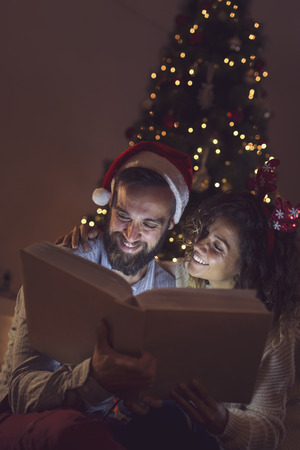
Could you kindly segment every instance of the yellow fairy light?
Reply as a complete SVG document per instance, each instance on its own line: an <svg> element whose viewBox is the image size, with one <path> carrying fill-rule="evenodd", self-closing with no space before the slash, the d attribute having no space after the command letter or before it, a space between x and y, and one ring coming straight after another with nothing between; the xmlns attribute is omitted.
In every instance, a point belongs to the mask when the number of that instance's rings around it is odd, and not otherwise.
<svg viewBox="0 0 300 450"><path fill-rule="evenodd" d="M267 195L264 200L266 203L270 203L271 201L271 200Z"/></svg>
<svg viewBox="0 0 300 450"><path fill-rule="evenodd" d="M192 127L189 127L188 130L189 133L193 133L193 131L194 131Z"/></svg>
<svg viewBox="0 0 300 450"><path fill-rule="evenodd" d="M241 60L242 64L245 64L247 60L245 59L247 58L242 58Z"/></svg>
<svg viewBox="0 0 300 450"><path fill-rule="evenodd" d="M138 139L142 139L142 135L140 134L138 134L137 137Z"/></svg>
<svg viewBox="0 0 300 450"><path fill-rule="evenodd" d="M190 69L189 72L190 75L194 75L195 72L194 69Z"/></svg>
<svg viewBox="0 0 300 450"><path fill-rule="evenodd" d="M220 186L220 183L218 182L217 182L213 185L217 188L221 187Z"/></svg>
<svg viewBox="0 0 300 450"><path fill-rule="evenodd" d="M205 129L207 126L205 123L202 123L201 126L201 128Z"/></svg>
<svg viewBox="0 0 300 450"><path fill-rule="evenodd" d="M209 18L209 13L207 13L203 16L207 19Z"/></svg>
<svg viewBox="0 0 300 450"><path fill-rule="evenodd" d="M180 55L181 58L185 58L186 54L183 52L181 52Z"/></svg>
<svg viewBox="0 0 300 450"><path fill-rule="evenodd" d="M199 169L199 167L197 165L193 167L194 171L198 171Z"/></svg>
<svg viewBox="0 0 300 450"><path fill-rule="evenodd" d="M178 123L180 122L175 122L174 124L174 128L178 128L180 124Z"/></svg>
<svg viewBox="0 0 300 450"><path fill-rule="evenodd" d="M169 242L174 242L174 238L172 237L170 237L169 240Z"/></svg>
<svg viewBox="0 0 300 450"><path fill-rule="evenodd" d="M105 209L103 209L102 212L103 215L106 215L107 214L107 210Z"/></svg>
<svg viewBox="0 0 300 450"><path fill-rule="evenodd" d="M226 1L226 5L229 6L231 5L231 1L227 0L229 1Z"/></svg>
<svg viewBox="0 0 300 450"><path fill-rule="evenodd" d="M233 9L238 9L238 5L233 5Z"/></svg>
<svg viewBox="0 0 300 450"><path fill-rule="evenodd" d="M230 123L229 121L229 126L232 127L234 126L234 122L232 120Z"/></svg>
<svg viewBox="0 0 300 450"><path fill-rule="evenodd" d="M230 13L230 18L234 18L235 17L235 13L231 12L233 13Z"/></svg>
<svg viewBox="0 0 300 450"><path fill-rule="evenodd" d="M229 66L232 66L230 67L234 66L234 61L230 61L229 64Z"/></svg>
<svg viewBox="0 0 300 450"><path fill-rule="evenodd" d="M215 151L216 154L220 154L221 152L221 151L218 147Z"/></svg>
<svg viewBox="0 0 300 450"><path fill-rule="evenodd" d="M266 71L264 71L262 75L264 76L262 77L267 77L268 76L268 72Z"/></svg>
<svg viewBox="0 0 300 450"><path fill-rule="evenodd" d="M215 145L218 144L218 139L213 139L213 142Z"/></svg>
<svg viewBox="0 0 300 450"><path fill-rule="evenodd" d="M152 79L154 79L158 76L157 75L156 73L152 73L151 76Z"/></svg>
<svg viewBox="0 0 300 450"><path fill-rule="evenodd" d="M193 24L195 25L193 26L196 31L198 29L198 25L197 24Z"/></svg>
<svg viewBox="0 0 300 450"><path fill-rule="evenodd" d="M243 134L241 134L240 137L240 139L243 139L241 140L245 139L245 135Z"/></svg>
<svg viewBox="0 0 300 450"><path fill-rule="evenodd" d="M171 73L174 73L176 71L175 67L171 67L170 70Z"/></svg>
<svg viewBox="0 0 300 450"><path fill-rule="evenodd" d="M160 140L161 136L160 138L160 135L157 134L155 137L156 140Z"/></svg>
<svg viewBox="0 0 300 450"><path fill-rule="evenodd" d="M254 25L255 28L259 28L260 24L256 22Z"/></svg>
<svg viewBox="0 0 300 450"><path fill-rule="evenodd" d="M197 150L198 153L202 153L203 150L202 147L198 147Z"/></svg>
<svg viewBox="0 0 300 450"><path fill-rule="evenodd" d="M250 58L251 60L255 60L256 56L255 55L251 55Z"/></svg>
<svg viewBox="0 0 300 450"><path fill-rule="evenodd" d="M224 63L227 63L225 64L229 63L229 58L225 58L224 61Z"/></svg>
<svg viewBox="0 0 300 450"><path fill-rule="evenodd" d="M202 13L204 16L207 12L208 11L204 9L203 11L202 9Z"/></svg>
<svg viewBox="0 0 300 450"><path fill-rule="evenodd" d="M81 220L81 224L86 224L87 223L87 219L86 218L82 218Z"/></svg>
<svg viewBox="0 0 300 450"><path fill-rule="evenodd" d="M167 132L166 134L166 131L162 131L161 134L162 136L166 136Z"/></svg>
<svg viewBox="0 0 300 450"><path fill-rule="evenodd" d="M176 40L179 40L180 39L180 35L178 34L176 34L175 37Z"/></svg>
<svg viewBox="0 0 300 450"><path fill-rule="evenodd" d="M162 71L165 71L166 70L166 66L164 65L162 65L161 68Z"/></svg>
<svg viewBox="0 0 300 450"><path fill-rule="evenodd" d="M175 85L178 86L180 85L180 80L175 80Z"/></svg>
<svg viewBox="0 0 300 450"><path fill-rule="evenodd" d="M222 180L222 183L226 183L227 181L226 177L225 179L224 177Z"/></svg>
<svg viewBox="0 0 300 450"><path fill-rule="evenodd" d="M95 222L94 221L90 221L89 224L90 227L94 227L95 226Z"/></svg>
<svg viewBox="0 0 300 450"><path fill-rule="evenodd" d="M150 97L152 98L150 99L155 99L156 98L156 94L155 93L151 93Z"/></svg>
<svg viewBox="0 0 300 450"><path fill-rule="evenodd" d="M255 90L254 89L250 89L248 97L249 99L253 99L255 92Z"/></svg>
<svg viewBox="0 0 300 450"><path fill-rule="evenodd" d="M260 78L262 77L258 76L255 78L256 82L258 82L262 79Z"/></svg>
<svg viewBox="0 0 300 450"><path fill-rule="evenodd" d="M193 28L191 28L190 31L191 34L194 34L195 33L195 29Z"/></svg>
<svg viewBox="0 0 300 450"><path fill-rule="evenodd" d="M255 40L256 36L254 34L250 34L249 37L250 40Z"/></svg>
<svg viewBox="0 0 300 450"><path fill-rule="evenodd" d="M200 159L199 158L199 155L195 154L193 158L196 160Z"/></svg>
<svg viewBox="0 0 300 450"><path fill-rule="evenodd" d="M97 214L101 214L102 212L102 208L98 208L97 210Z"/></svg>
<svg viewBox="0 0 300 450"><path fill-rule="evenodd" d="M239 134L237 130L235 130L234 132L233 130L233 135L235 136L239 136L237 135Z"/></svg>
<svg viewBox="0 0 300 450"><path fill-rule="evenodd" d="M175 256L173 259L172 257L172 262L177 262L177 258Z"/></svg>
<svg viewBox="0 0 300 450"><path fill-rule="evenodd" d="M149 126L149 130L152 131L154 130L154 127L153 126Z"/></svg>
<svg viewBox="0 0 300 450"><path fill-rule="evenodd" d="M268 146L264 143L263 145L262 143L262 149L266 149L267 147ZM269 158L272 159L274 158Z"/></svg>
<svg viewBox="0 0 300 450"><path fill-rule="evenodd" d="M190 80L187 82L188 86L192 86L193 85L193 81Z"/></svg>

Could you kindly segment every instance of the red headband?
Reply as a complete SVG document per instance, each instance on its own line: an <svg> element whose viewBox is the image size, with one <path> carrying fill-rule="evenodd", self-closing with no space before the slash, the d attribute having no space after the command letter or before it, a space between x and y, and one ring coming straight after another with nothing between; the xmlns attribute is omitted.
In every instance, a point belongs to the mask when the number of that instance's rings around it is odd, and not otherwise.
<svg viewBox="0 0 300 450"><path fill-rule="evenodd" d="M300 203L294 209L290 202L285 200L284 205L282 199L278 196L275 200L274 210L271 214L264 203L263 204L265 212L268 218L267 240L267 256L270 257L274 246L274 230L286 232L294 232L298 226L298 220L300 216ZM257 171L255 179L251 180L248 185L250 189L255 191L256 196L263 201L266 194L277 191L277 187L274 182L277 178L273 170L280 164L280 160L275 158L268 161L261 167Z"/></svg>

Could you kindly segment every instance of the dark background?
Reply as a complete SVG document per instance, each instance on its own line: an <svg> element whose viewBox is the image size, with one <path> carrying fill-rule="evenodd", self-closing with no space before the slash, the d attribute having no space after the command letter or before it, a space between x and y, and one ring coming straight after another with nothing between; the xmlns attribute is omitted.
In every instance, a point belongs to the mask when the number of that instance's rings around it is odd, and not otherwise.
<svg viewBox="0 0 300 450"><path fill-rule="evenodd" d="M0 89L0 138L1 160L0 179L1 247L0 276L8 269L13 273L12 289L16 291L20 284L19 249L38 240L52 241L77 223L85 213L94 213L96 208L91 199L91 193L102 175L104 159L115 157L129 145L123 131L138 118L140 106L146 95L146 89L151 71L156 70L160 61L160 49L168 43L168 35L173 29L174 19L183 1L173 0L109 0L2 0L0 8L0 48L1 54ZM274 114L269 127L269 148L272 155L281 158L279 192L295 204L300 201L299 168L300 164L298 111L300 98L299 90L300 66L298 27L300 3L292 0L252 0L251 15L263 25L266 38L265 55L269 76L265 82L270 106Z"/></svg>

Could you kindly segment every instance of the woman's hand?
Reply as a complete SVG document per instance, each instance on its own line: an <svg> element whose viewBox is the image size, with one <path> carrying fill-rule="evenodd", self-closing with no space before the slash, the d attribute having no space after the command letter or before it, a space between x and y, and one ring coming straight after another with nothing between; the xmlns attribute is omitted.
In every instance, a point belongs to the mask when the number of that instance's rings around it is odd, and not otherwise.
<svg viewBox="0 0 300 450"><path fill-rule="evenodd" d="M76 225L70 232L65 235L60 236L55 242L54 244L57 245L61 244L66 247L70 247L77 250L79 242L81 242L84 250L88 251L90 247L88 243L88 239L93 239L97 237L99 233L99 229L95 228L96 227L91 227L87 224Z"/></svg>
<svg viewBox="0 0 300 450"><path fill-rule="evenodd" d="M209 392L202 386L198 380L194 379L189 383L180 383L178 387L172 391L172 396L174 399L188 415L192 421L200 425L208 431L214 434L221 434L223 433L228 422L228 410L223 404L215 400Z"/></svg>

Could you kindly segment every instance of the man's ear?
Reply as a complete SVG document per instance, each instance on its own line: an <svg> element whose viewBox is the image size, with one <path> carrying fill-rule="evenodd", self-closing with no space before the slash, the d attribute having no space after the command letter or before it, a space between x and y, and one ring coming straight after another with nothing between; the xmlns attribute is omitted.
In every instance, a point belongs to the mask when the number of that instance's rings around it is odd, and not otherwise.
<svg viewBox="0 0 300 450"><path fill-rule="evenodd" d="M168 230L174 229L173 228L175 224L174 217L175 216L173 216L169 223Z"/></svg>

